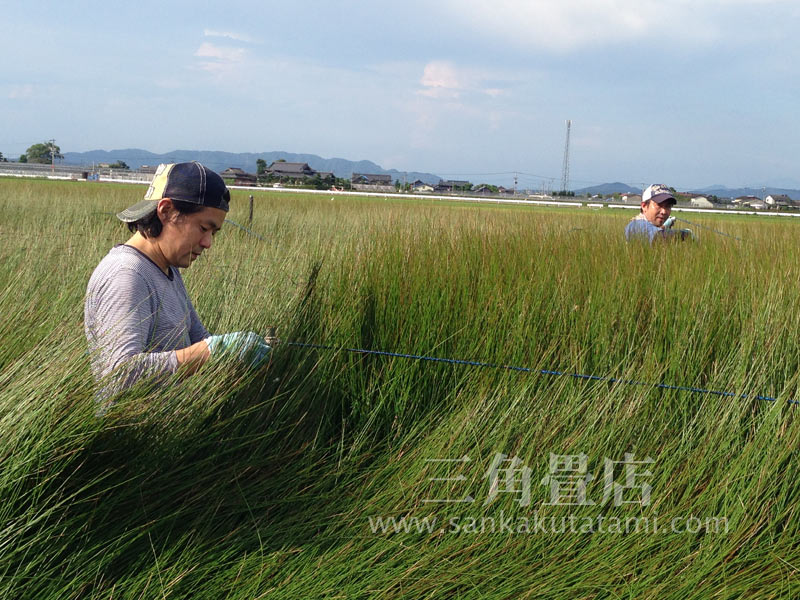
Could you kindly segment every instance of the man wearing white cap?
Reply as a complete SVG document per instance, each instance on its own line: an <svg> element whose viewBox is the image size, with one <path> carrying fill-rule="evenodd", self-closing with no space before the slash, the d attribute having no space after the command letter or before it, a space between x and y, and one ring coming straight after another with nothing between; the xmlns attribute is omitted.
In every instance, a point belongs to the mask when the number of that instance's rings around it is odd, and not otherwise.
<svg viewBox="0 0 800 600"><path fill-rule="evenodd" d="M669 187L663 184L652 184L645 189L642 195L641 212L628 223L624 232L627 241L634 239L646 239L652 244L654 240L685 239L691 236L691 230L672 230L671 228L675 221L674 217L670 217L672 208L677 202Z"/></svg>

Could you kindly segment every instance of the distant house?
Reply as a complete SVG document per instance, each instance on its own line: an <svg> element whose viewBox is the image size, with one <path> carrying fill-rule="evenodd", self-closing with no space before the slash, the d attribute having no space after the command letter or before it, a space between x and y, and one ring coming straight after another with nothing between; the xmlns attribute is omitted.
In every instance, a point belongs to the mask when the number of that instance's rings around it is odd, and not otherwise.
<svg viewBox="0 0 800 600"><path fill-rule="evenodd" d="M795 202L791 198L786 195L780 194L770 195L766 196L764 202L768 207L780 210L782 208L787 208L795 206Z"/></svg>
<svg viewBox="0 0 800 600"><path fill-rule="evenodd" d="M351 183L356 184L370 186L394 186L392 176L388 174L369 174L353 173L351 179Z"/></svg>
<svg viewBox="0 0 800 600"><path fill-rule="evenodd" d="M641 204L642 200L642 196L639 194L625 194L620 197L623 202L630 203Z"/></svg>
<svg viewBox="0 0 800 600"><path fill-rule="evenodd" d="M489 186L484 184L480 185L472 190L471 193L476 195L483 196L489 196L494 195L500 193L499 191L495 191Z"/></svg>
<svg viewBox="0 0 800 600"><path fill-rule="evenodd" d="M437 192L449 192L449 193L461 191L468 191L472 188L472 184L468 181L456 180L440 180L434 189Z"/></svg>
<svg viewBox="0 0 800 600"><path fill-rule="evenodd" d="M266 168L265 173L281 180L301 180L313 177L318 173L306 163L302 163L275 161Z"/></svg>
<svg viewBox="0 0 800 600"><path fill-rule="evenodd" d="M740 196L732 200L732 204L739 206L749 206L753 202L761 202L760 198L756 196L749 196Z"/></svg>
<svg viewBox="0 0 800 600"><path fill-rule="evenodd" d="M233 185L252 186L256 185L257 178L255 174L250 174L239 168L229 167L219 174L225 182Z"/></svg>
<svg viewBox="0 0 800 600"><path fill-rule="evenodd" d="M434 187L420 180L416 180L416 181L412 183L410 187L413 192L420 193L429 193L434 191Z"/></svg>
<svg viewBox="0 0 800 600"><path fill-rule="evenodd" d="M351 177L352 188L359 191L374 192L382 192L387 193L396 191L391 175L387 174L367 174L353 173Z"/></svg>
<svg viewBox="0 0 800 600"><path fill-rule="evenodd" d="M741 203L741 205L747 207L758 210L765 209L767 206L765 202L758 198L754 198L756 199L749 200Z"/></svg>
<svg viewBox="0 0 800 600"><path fill-rule="evenodd" d="M690 204L692 207L705 208L713 208L713 204L709 201L707 197L702 196L698 196L691 199Z"/></svg>

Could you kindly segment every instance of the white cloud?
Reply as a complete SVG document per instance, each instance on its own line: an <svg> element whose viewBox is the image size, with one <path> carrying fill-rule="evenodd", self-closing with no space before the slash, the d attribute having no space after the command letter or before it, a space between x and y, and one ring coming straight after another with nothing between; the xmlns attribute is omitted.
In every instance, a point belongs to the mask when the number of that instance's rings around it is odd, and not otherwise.
<svg viewBox="0 0 800 600"><path fill-rule="evenodd" d="M203 35L207 37L221 37L230 39L236 41L247 43L258 43L257 40L245 34L228 31L220 31L205 29Z"/></svg>
<svg viewBox="0 0 800 600"><path fill-rule="evenodd" d="M11 99L23 100L32 98L35 94L35 89L33 85L29 84L24 84L20 85L15 85L11 86L8 94L8 98Z"/></svg>
<svg viewBox="0 0 800 600"><path fill-rule="evenodd" d="M721 36L717 18L724 10L768 3L781 3L787 0L500 0L488 3L483 0L442 0L448 18L459 21L479 34L509 41L520 46L559 51L569 51L580 47L647 40L661 44L668 44L683 40L706 43Z"/></svg>
<svg viewBox="0 0 800 600"><path fill-rule="evenodd" d="M460 92L464 87L464 81L453 64L442 61L434 61L425 65L420 83L424 88L418 92L422 95L434 98L457 98Z"/></svg>
<svg viewBox="0 0 800 600"><path fill-rule="evenodd" d="M498 87L498 72L478 69L461 67L449 61L431 61L424 66L422 76L419 82L421 86L417 93L423 96L436 99L457 100L467 92L476 92L494 99L507 94L507 90ZM488 85L486 81L492 81L492 85Z"/></svg>
<svg viewBox="0 0 800 600"><path fill-rule="evenodd" d="M224 62L241 62L244 58L246 53L246 49L220 46L205 42L195 51L195 56L203 58L209 58Z"/></svg>
<svg viewBox="0 0 800 600"><path fill-rule="evenodd" d="M492 70L458 65L452 61L436 60L424 65L415 94L415 101L405 104L404 109L408 115L410 144L417 149L429 149L442 146L442 132L448 130L457 122L469 121L474 129L490 133L498 132L513 115L508 102L513 99L512 86L517 85L520 74L499 69Z"/></svg>
<svg viewBox="0 0 800 600"><path fill-rule="evenodd" d="M216 45L208 42L203 42L193 55L200 59L198 66L201 70L208 72L221 82L241 79L248 70L247 66L249 57L247 50L240 48Z"/></svg>

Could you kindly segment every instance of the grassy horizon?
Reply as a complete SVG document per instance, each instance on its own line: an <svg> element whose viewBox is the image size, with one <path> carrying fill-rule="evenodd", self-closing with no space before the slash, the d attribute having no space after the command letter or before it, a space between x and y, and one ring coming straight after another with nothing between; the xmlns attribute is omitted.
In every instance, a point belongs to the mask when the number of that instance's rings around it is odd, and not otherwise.
<svg viewBox="0 0 800 600"><path fill-rule="evenodd" d="M688 219L742 238L742 243L698 228L699 242L655 247L625 243L621 232L634 211L560 209L258 192L253 229L264 241L226 224L210 251L182 274L197 312L210 333L277 326L281 340L269 368L252 374L230 364L208 364L200 374L158 389L144 383L122 395L105 418L96 418L82 322L85 284L101 257L130 235L112 214L141 198L142 186L0 179L0 548L0 596L23 598L729 598L795 598L800 590L797 503L800 481L797 416L800 318L796 305L800 284L798 222L723 215L685 215ZM290 341L460 359L617 378L597 381L292 346ZM591 504L553 504L551 456L586 457L580 485L572 478L569 490L584 489ZM627 452L636 458L634 484L622 490L632 502L616 505L606 486L607 460L623 463ZM665 531L571 531L572 523L660 523ZM777 397L776 402L658 389L657 383ZM234 190L229 217L246 226L248 192ZM491 476L500 457L516 460L511 482ZM698 531L672 531L671 523L695 524ZM644 484L651 486L649 504L640 502ZM612 472L614 484L626 483L622 471ZM499 525L504 517L515 523L513 532Z"/></svg>

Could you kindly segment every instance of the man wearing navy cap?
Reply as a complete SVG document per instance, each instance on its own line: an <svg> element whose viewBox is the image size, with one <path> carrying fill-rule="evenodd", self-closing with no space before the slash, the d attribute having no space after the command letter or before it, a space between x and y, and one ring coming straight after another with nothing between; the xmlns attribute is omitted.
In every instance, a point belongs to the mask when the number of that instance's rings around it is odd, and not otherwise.
<svg viewBox="0 0 800 600"><path fill-rule="evenodd" d="M642 194L641 212L628 223L624 232L627 241L634 239L644 239L652 243L656 240L678 239L683 240L691 237L691 231L687 229L683 230L672 230L675 218L670 216L672 207L676 204L676 200L671 191L665 184L654 184L647 187Z"/></svg>
<svg viewBox="0 0 800 600"><path fill-rule="evenodd" d="M272 347L255 332L238 332L221 335L209 335L192 306L178 268L187 268L204 252L211 248L214 236L222 227L229 207L230 193L219 175L197 162L160 165L143 200L117 214L133 234L126 243L117 245L102 259L89 280L84 309L84 322L94 377L103 384L97 399L102 401L144 377L159 377L181 371L191 374L212 357L232 356L255 368L268 359Z"/></svg>

